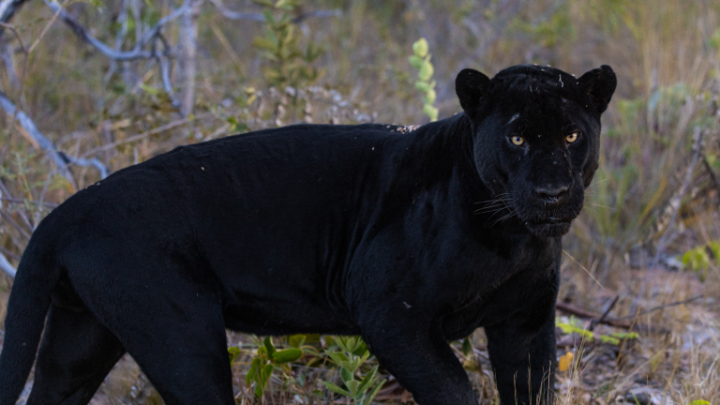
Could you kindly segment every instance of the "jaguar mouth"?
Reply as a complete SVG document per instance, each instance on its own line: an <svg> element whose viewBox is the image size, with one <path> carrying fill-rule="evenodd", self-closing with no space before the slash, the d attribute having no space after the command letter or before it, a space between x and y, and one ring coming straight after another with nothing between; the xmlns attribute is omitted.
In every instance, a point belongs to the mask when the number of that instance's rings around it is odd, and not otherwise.
<svg viewBox="0 0 720 405"><path fill-rule="evenodd" d="M572 218L566 218L552 216L539 220L531 222L526 222L526 227L534 234L541 237L557 237L565 235L569 230L572 222Z"/></svg>

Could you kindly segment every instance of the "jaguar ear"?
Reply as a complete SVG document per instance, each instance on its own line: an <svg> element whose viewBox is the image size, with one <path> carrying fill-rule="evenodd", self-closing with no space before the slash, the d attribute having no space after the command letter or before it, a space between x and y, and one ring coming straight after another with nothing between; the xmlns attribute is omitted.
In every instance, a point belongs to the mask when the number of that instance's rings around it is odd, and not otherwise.
<svg viewBox="0 0 720 405"><path fill-rule="evenodd" d="M611 67L603 64L600 68L589 71L584 74L578 79L578 83L581 90L595 107L599 113L603 113L606 109L617 86L617 79L615 74Z"/></svg>
<svg viewBox="0 0 720 405"><path fill-rule="evenodd" d="M456 92L463 110L472 118L476 109L480 104L481 100L485 95L490 79L481 72L471 69L464 69L457 75L455 83Z"/></svg>

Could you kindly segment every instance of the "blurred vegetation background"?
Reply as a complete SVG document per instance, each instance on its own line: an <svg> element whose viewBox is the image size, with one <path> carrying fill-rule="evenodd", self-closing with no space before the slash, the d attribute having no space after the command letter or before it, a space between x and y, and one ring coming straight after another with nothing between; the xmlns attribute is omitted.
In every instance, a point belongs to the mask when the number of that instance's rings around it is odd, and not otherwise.
<svg viewBox="0 0 720 405"><path fill-rule="evenodd" d="M604 63L613 66L620 83L603 123L601 162L583 212L566 238L560 301L567 306L557 323L574 327L558 329L559 356L575 353L571 368L559 376L560 403L606 404L623 398L632 403L720 403L718 300L720 296L720 142L718 115L720 56L719 0L639 0L406 0L402 1L360 0L249 1L243 0L117 0L76 2L1 0L0 5L0 57L0 267L11 273L38 222L66 198L110 173L182 145L258 129L298 123L349 124L368 122L422 124L428 121L426 104L438 110L440 119L461 111L454 92L454 75L468 66L490 75L519 62L550 65L578 75ZM332 338L307 336L300 339L305 355L294 362L273 365L278 372L262 381L245 377L261 342L251 337L229 334L236 364L238 401L244 403L358 403L318 382L329 381L342 388L340 366L327 354L339 349ZM123 359L95 398L96 403L158 403L159 399L130 359ZM456 349L486 404L496 401L481 330ZM387 380L374 401L386 403L413 401L382 368L373 372ZM628 317L638 336L589 340L572 328L588 329L600 337L620 333L604 320ZM410 64L414 42L425 37L429 50L430 76ZM11 275L0 273L0 317L12 284ZM372 358L354 371L358 379L378 364ZM263 399L252 399L259 383L266 387ZM293 346L289 339L275 339L275 344ZM581 307L594 313L583 318Z"/></svg>

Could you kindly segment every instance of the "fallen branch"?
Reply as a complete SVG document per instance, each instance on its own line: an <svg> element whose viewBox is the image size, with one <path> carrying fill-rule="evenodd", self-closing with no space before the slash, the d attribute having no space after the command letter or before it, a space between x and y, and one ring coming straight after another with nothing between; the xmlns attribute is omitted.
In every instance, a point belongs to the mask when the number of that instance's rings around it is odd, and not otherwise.
<svg viewBox="0 0 720 405"><path fill-rule="evenodd" d="M556 307L559 310L576 316L593 320L598 320L595 322L599 323L622 328L626 329L630 329L631 325L630 321L613 318L605 317L601 314L584 310L584 309L562 302L557 302Z"/></svg>
<svg viewBox="0 0 720 405"><path fill-rule="evenodd" d="M74 178L68 168L70 164L81 166L95 166L99 171L102 179L107 177L108 171L104 164L95 158L91 159L74 158L69 156L63 152L56 149L52 142L39 131L32 120L24 112L19 110L15 106L7 97L5 93L0 92L0 105L6 112L9 117L15 117L23 130L23 133L33 145L42 149L50 155L57 165L58 169L69 182L75 186Z"/></svg>
<svg viewBox="0 0 720 405"><path fill-rule="evenodd" d="M637 318L665 308L686 304L703 298L703 294L695 297L684 300L661 305L652 308L643 312L618 318L608 318L607 314L617 300L615 299L605 314L601 314L585 310L567 303L559 302L556 304L556 308L564 312L580 317L590 319L592 324L603 324L628 329L643 329L638 325L633 326L633 320Z"/></svg>

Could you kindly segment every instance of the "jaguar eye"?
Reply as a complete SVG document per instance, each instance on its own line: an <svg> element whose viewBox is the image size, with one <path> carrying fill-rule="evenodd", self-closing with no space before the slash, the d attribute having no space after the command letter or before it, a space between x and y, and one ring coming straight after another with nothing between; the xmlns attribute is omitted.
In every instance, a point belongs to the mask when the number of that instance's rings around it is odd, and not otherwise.
<svg viewBox="0 0 720 405"><path fill-rule="evenodd" d="M512 143L517 146L521 146L525 143L525 139L523 137L517 136L513 136L510 138Z"/></svg>
<svg viewBox="0 0 720 405"><path fill-rule="evenodd" d="M573 143L577 141L579 136L579 132L575 132L571 134L566 136L566 138L565 138L568 143Z"/></svg>

